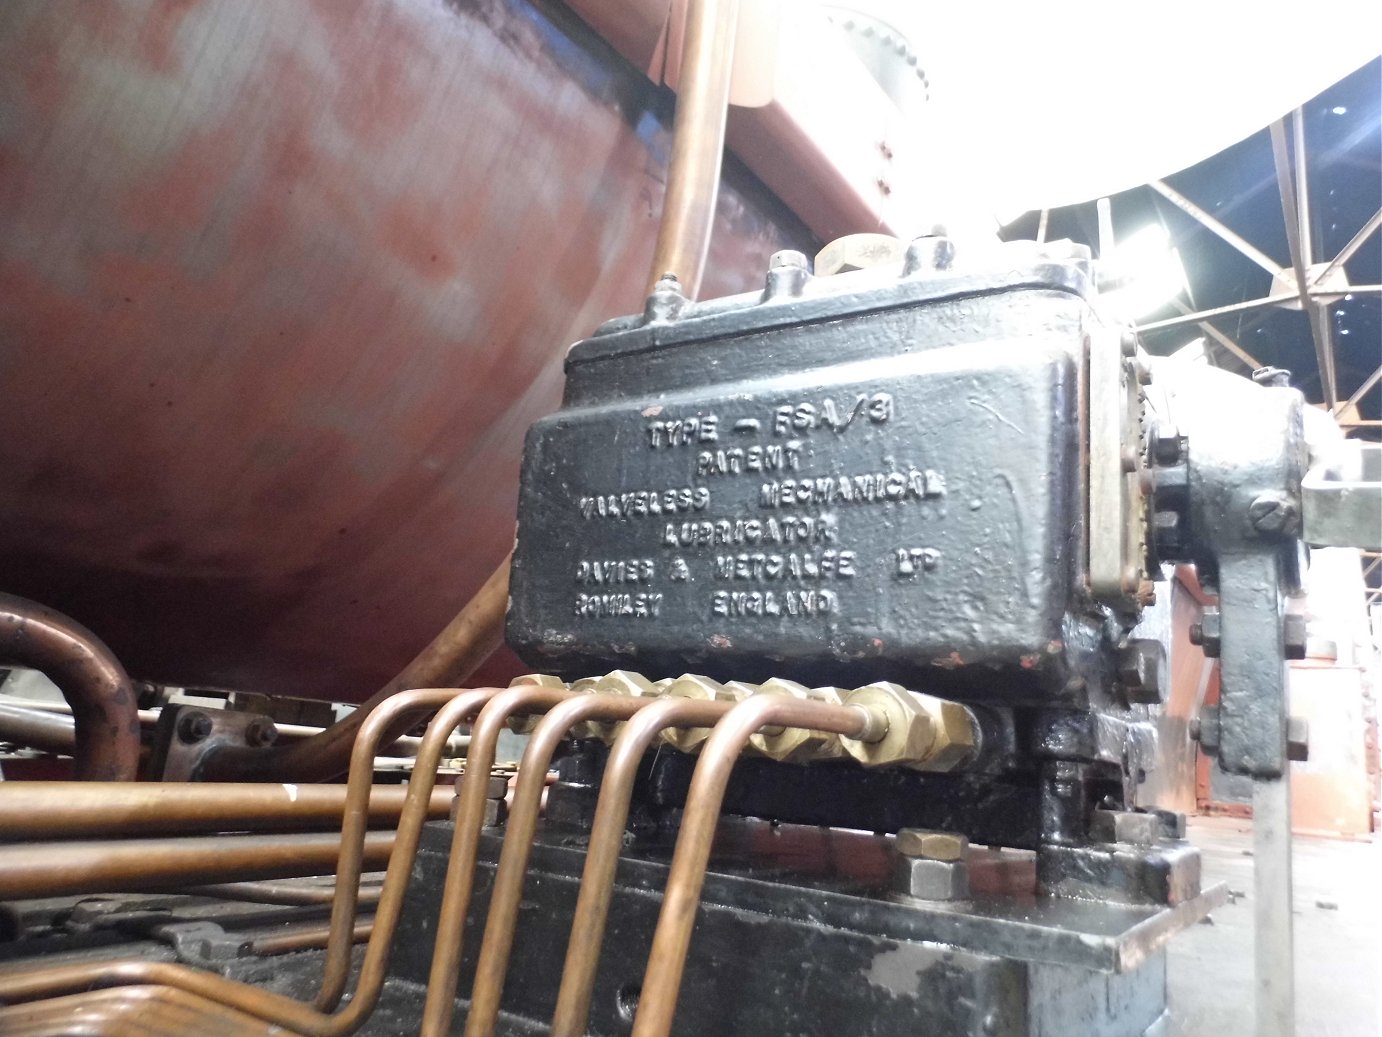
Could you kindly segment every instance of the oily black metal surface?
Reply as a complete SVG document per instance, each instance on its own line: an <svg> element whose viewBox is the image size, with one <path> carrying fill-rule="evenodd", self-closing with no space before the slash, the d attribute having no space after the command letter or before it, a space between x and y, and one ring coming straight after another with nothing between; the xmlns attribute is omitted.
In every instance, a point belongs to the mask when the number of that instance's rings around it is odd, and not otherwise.
<svg viewBox="0 0 1382 1037"><path fill-rule="evenodd" d="M745 758L736 765L725 796L724 813L799 824L847 826L877 832L894 832L907 827L963 833L974 843L1034 850L1040 844L1040 792L1031 775L930 774L905 770L862 770L849 764L801 766ZM659 808L683 807L696 759L680 753L667 752L656 755L636 793L640 801Z"/></svg>
<svg viewBox="0 0 1382 1037"><path fill-rule="evenodd" d="M1079 457L1079 384L1085 334L1093 322L1087 264L1077 256L1062 263L1019 249L1008 265L975 272L902 276L876 271L840 275L802 298L739 297L685 306L676 320L617 320L569 353L565 408L532 429L526 448L508 630L509 642L538 670L580 675L625 665L659 677L690 671L750 681L775 676L852 685L883 678L973 701L1083 704L1108 684L1099 619L1079 599L1083 514Z"/></svg>
<svg viewBox="0 0 1382 1037"><path fill-rule="evenodd" d="M1194 560L1205 588L1219 595L1218 611L1208 647L1221 661L1218 762L1225 771L1272 778L1284 774L1287 766L1284 598L1300 588L1300 487L1306 464L1301 394L1293 389L1263 386L1222 373L1187 378L1164 364L1157 378L1164 379L1174 428L1184 437L1183 457L1156 475L1167 484L1156 505L1158 512L1177 516L1178 535L1169 547L1179 560Z"/></svg>
<svg viewBox="0 0 1382 1037"><path fill-rule="evenodd" d="M673 1034L851 1035L980 1034L992 1037L1073 1032L1098 1037L1142 1034L1165 1007L1164 943L1172 931L1198 918L1153 908L978 892L972 902L944 905L899 904L889 899L890 841L857 833L739 823L725 826L712 859ZM500 1034L541 1033L551 1017L583 857L575 837L547 829L534 849L503 1004ZM599 1036L628 1034L664 883L671 841L641 839L623 855L596 986L589 1032ZM425 832L404 926L417 937L399 945L392 974L394 983L419 983L428 973L436 895L449 846L449 827L436 823ZM469 985L501 837L492 832L484 837L459 989L464 997Z"/></svg>

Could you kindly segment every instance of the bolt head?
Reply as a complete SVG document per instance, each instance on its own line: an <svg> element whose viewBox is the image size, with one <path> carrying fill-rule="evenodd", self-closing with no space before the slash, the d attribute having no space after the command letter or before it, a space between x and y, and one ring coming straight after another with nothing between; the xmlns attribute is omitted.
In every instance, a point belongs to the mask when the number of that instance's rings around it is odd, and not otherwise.
<svg viewBox="0 0 1382 1037"><path fill-rule="evenodd" d="M1118 660L1118 678L1130 703L1159 704L1165 700L1166 686L1166 660L1164 646L1158 640L1142 638L1130 641L1120 652Z"/></svg>
<svg viewBox="0 0 1382 1037"><path fill-rule="evenodd" d="M894 890L903 897L922 900L947 901L968 899L969 887L967 865L962 861L943 861L906 857L898 854L894 862Z"/></svg>
<svg viewBox="0 0 1382 1037"><path fill-rule="evenodd" d="M246 743L253 747L264 747L270 745L277 739L278 731L274 723L267 718L254 718L248 722L244 732Z"/></svg>
<svg viewBox="0 0 1382 1037"><path fill-rule="evenodd" d="M199 710L192 710L183 713L179 718L177 723L176 732L179 739L186 744L195 744L202 741L210 735L213 729L213 721L207 714Z"/></svg>

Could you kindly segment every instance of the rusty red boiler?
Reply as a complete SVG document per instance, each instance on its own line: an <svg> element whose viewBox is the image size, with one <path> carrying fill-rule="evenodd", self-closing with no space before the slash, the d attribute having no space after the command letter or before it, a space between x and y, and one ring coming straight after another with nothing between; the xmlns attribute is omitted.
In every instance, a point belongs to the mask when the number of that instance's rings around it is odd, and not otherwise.
<svg viewBox="0 0 1382 1037"><path fill-rule="evenodd" d="M8 0L0 9L0 421L0 587L62 610L100 635L136 678L174 684L359 701L397 671L470 597L511 547L523 431L560 400L564 348L610 316L638 310L663 198L672 101L561 4L520 0L101 0ZM703 295L739 292L755 285L775 249L811 246L810 232L749 173L727 163ZM495 660L488 676L506 676L507 660Z"/></svg>

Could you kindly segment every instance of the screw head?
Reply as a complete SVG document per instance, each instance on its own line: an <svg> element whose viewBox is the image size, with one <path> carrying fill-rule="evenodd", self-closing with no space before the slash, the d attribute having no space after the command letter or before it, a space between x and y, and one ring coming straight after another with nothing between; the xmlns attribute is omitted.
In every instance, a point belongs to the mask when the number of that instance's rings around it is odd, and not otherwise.
<svg viewBox="0 0 1382 1037"><path fill-rule="evenodd" d="M1300 514L1299 504L1289 495L1278 491L1272 491L1258 496L1249 506L1249 520L1253 528L1259 532L1273 534L1294 532L1299 528Z"/></svg>
<svg viewBox="0 0 1382 1037"><path fill-rule="evenodd" d="M277 739L278 733L276 726L269 719L260 717L250 720L245 729L244 735L247 744L253 747L264 747L270 745Z"/></svg>

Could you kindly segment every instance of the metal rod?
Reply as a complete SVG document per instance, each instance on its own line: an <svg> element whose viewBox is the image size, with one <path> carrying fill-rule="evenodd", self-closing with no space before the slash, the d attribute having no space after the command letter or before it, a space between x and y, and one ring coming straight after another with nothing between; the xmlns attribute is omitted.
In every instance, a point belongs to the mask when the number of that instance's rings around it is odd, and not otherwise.
<svg viewBox="0 0 1382 1037"><path fill-rule="evenodd" d="M577 696L553 707L532 734L519 768L517 785L505 829L503 843L490 895L490 903L476 967L464 1033L465 1037L492 1037L499 1011L505 976L508 968L530 852L540 813L546 776L554 754L572 727L590 719L625 721L656 701L652 699L598 694Z"/></svg>
<svg viewBox="0 0 1382 1037"><path fill-rule="evenodd" d="M230 900L251 903L293 906L326 904L334 902L333 886L297 884L286 882L232 882L179 888L175 892L190 896ZM380 891L378 887L360 890L359 903L373 903L377 901Z"/></svg>
<svg viewBox="0 0 1382 1037"><path fill-rule="evenodd" d="M1295 293L1273 295L1186 314L1182 316L1167 318L1136 327L1138 334L1192 323L1196 324L1214 317L1272 306L1296 299Z"/></svg>
<svg viewBox="0 0 1382 1037"><path fill-rule="evenodd" d="M585 1037L598 962L613 895L615 876L637 774L642 758L657 735L668 727L708 727L718 722L736 703L687 699L664 699L656 701L629 721L614 742L603 773L553 1018L550 1037Z"/></svg>
<svg viewBox="0 0 1382 1037"><path fill-rule="evenodd" d="M1355 407L1367 393L1382 380L1382 366L1379 366L1359 387L1349 398L1345 403L1338 405L1335 409L1335 413L1340 413L1351 407Z"/></svg>
<svg viewBox="0 0 1382 1037"><path fill-rule="evenodd" d="M1282 267L1225 225L1163 181L1158 180L1150 182L1149 186L1252 261L1274 276L1282 274Z"/></svg>
<svg viewBox="0 0 1382 1037"><path fill-rule="evenodd" d="M113 654L91 631L64 615L30 600L0 593L0 660L40 670L56 685L73 709L75 736L73 775L79 780L130 781L137 777L140 755L140 732L136 696L131 680Z"/></svg>
<svg viewBox="0 0 1382 1037"><path fill-rule="evenodd" d="M1293 113L1291 123L1293 132L1294 150L1294 182L1296 190L1296 208L1302 261L1307 273L1313 262L1313 243L1310 232L1307 156L1305 140L1305 129L1302 109L1298 107ZM1306 287L1310 287L1307 280Z"/></svg>
<svg viewBox="0 0 1382 1037"><path fill-rule="evenodd" d="M340 849L340 838L331 833L254 835L43 843L36 842L0 847L0 899L19 899L88 893L139 892L162 887L177 887L202 881L210 883L321 874L333 866ZM394 842L393 832L367 834L363 856L370 865L382 867L387 861Z"/></svg>
<svg viewBox="0 0 1382 1037"><path fill-rule="evenodd" d="M112 783L80 783L60 781L0 782L0 840L79 839L238 831L293 830L340 826L349 791L345 785L281 785L130 782ZM408 793L404 786L376 786L370 795L369 824L375 827L397 821ZM437 790L429 803L429 817L447 817L452 797L447 790Z"/></svg>
<svg viewBox="0 0 1382 1037"><path fill-rule="evenodd" d="M1293 180L1284 118L1271 123L1270 133L1284 221L1298 297L1303 311L1309 321L1326 405L1332 409L1337 405L1337 392L1332 345L1329 339L1328 313L1316 314L1317 304L1312 303L1307 277L1308 247L1305 243Z"/></svg>
<svg viewBox="0 0 1382 1037"><path fill-rule="evenodd" d="M329 939L331 930L329 924L288 930L274 935L256 938L251 943L251 953L260 956L269 956L325 947ZM351 931L352 942L357 944L368 940L373 930L372 919L356 923Z"/></svg>
<svg viewBox="0 0 1382 1037"><path fill-rule="evenodd" d="M739 0L691 0L686 4L680 74L673 128L673 139L660 225L645 294L650 294L659 278L668 272L676 275L687 298L694 298L699 290L714 220L724 147L725 128L730 92Z"/></svg>
<svg viewBox="0 0 1382 1037"><path fill-rule="evenodd" d="M1263 367L1264 365L1239 345L1231 338L1207 321L1200 321L1196 324L1204 333L1213 339L1253 370ZM1179 299L1174 299L1171 304L1183 313L1188 314L1192 313L1191 306Z"/></svg>
<svg viewBox="0 0 1382 1037"><path fill-rule="evenodd" d="M875 718L868 709L773 696L755 696L738 703L716 725L702 749L689 790L633 1026L632 1037L666 1037L670 1033L709 856L730 772L751 735L764 725L794 726L859 738L869 731Z"/></svg>
<svg viewBox="0 0 1382 1037"><path fill-rule="evenodd" d="M1290 1037L1294 1032L1294 987L1290 786L1289 773L1276 778L1254 780L1253 786L1254 898L1254 918L1256 1034L1260 1037Z"/></svg>
<svg viewBox="0 0 1382 1037"><path fill-rule="evenodd" d="M1045 243L1048 231L1050 210L1043 208L1040 212L1035 241L1039 243Z"/></svg>
<svg viewBox="0 0 1382 1037"><path fill-rule="evenodd" d="M507 557L452 621L396 676L347 717L314 736L280 746L223 748L205 762L202 773L207 780L252 781L327 781L346 771L357 734L370 712L401 691L454 686L464 680L502 643L504 619L508 600L509 561ZM413 712L398 715L382 745L406 733L429 711L424 707Z"/></svg>
<svg viewBox="0 0 1382 1037"><path fill-rule="evenodd" d="M459 793L450 854L443 889L420 1032L421 1037L442 1037L449 1033L459 972L463 933L473 886L486 791L484 781L463 781ZM512 688L495 696L481 711L472 728L468 766L477 774L487 774L493 766L497 740L512 715L547 711L575 693L559 689L527 686Z"/></svg>
<svg viewBox="0 0 1382 1037"><path fill-rule="evenodd" d="M1111 255L1115 247L1111 210L1111 200L1105 196L1096 200L1096 210L1098 234L1098 256L1100 260L1107 260Z"/></svg>
<svg viewBox="0 0 1382 1037"><path fill-rule="evenodd" d="M70 755L76 750L76 727L69 717L37 709L13 705L8 702L0 702L0 742L19 745L54 753Z"/></svg>
<svg viewBox="0 0 1382 1037"><path fill-rule="evenodd" d="M1382 226L1382 209L1379 209L1364 225L1314 280L1313 285L1321 285L1340 266L1348 262L1365 241Z"/></svg>

